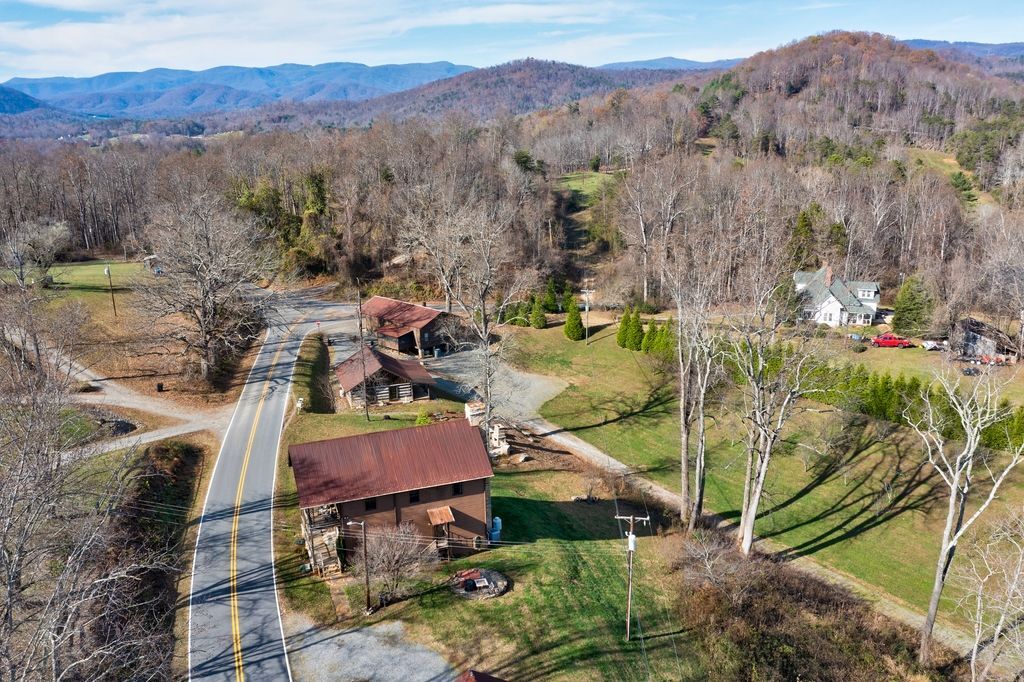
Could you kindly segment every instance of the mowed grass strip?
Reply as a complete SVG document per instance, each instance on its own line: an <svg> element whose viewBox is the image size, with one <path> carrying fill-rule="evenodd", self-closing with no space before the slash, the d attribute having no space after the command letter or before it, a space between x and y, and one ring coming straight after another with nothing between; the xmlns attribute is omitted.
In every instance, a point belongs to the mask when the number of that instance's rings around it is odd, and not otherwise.
<svg viewBox="0 0 1024 682"><path fill-rule="evenodd" d="M926 607L938 551L938 537L944 517L941 484L927 465L916 436L907 430L818 406L821 412L806 412L795 417L772 465L756 533L786 547L792 556L808 556L863 583L870 592L883 592L922 612ZM669 377L659 376L644 361L644 356L616 347L614 326L599 331L589 347L566 340L559 330L517 330L518 363L534 372L555 374L572 382L568 388L541 408L542 415L675 492L680 489L678 406ZM735 414L738 405L718 406L709 433L707 510L729 517L737 517L742 495L744 427ZM857 361L869 354L880 364L891 356L890 370L896 376L901 358L930 360L923 350L871 349L855 356ZM1024 502L1024 486L1018 473L1000 496L999 506ZM957 590L947 592L942 617L950 618Z"/></svg>

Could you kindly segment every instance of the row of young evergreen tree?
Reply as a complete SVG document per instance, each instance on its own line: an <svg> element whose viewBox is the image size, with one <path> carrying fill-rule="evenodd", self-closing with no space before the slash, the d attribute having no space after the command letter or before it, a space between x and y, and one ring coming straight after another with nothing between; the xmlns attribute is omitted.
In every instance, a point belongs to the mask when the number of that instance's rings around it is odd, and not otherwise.
<svg viewBox="0 0 1024 682"><path fill-rule="evenodd" d="M874 418L902 425L908 425L907 415L920 414L922 409L924 384L919 378L899 375L894 378L890 374L871 372L862 365L848 366L830 371L829 385L822 395L821 401L848 411L858 412ZM1011 443L1020 442L1024 437L1024 405L1009 413L1005 419L993 425L982 434L982 445L994 449L1004 449ZM958 431L959 421L941 392L931 392L930 401L948 414L948 418L944 420L948 430L942 435L951 440L961 439L964 435ZM1009 407L1008 400L1003 407Z"/></svg>
<svg viewBox="0 0 1024 682"><path fill-rule="evenodd" d="M560 295L554 278L548 278L544 293L532 293L523 301L511 303L504 309L501 321L516 326L529 326L540 330L547 326L546 314L568 311L576 304L571 285L567 280L564 284Z"/></svg>
<svg viewBox="0 0 1024 682"><path fill-rule="evenodd" d="M545 291L542 295L532 294L525 300L511 304L505 308L502 321L515 326L529 326L539 330L548 327L547 314L566 311L564 330L566 337L574 341L582 340L586 334L577 300L569 282L565 282L561 296L558 296L555 281L549 277Z"/></svg>
<svg viewBox="0 0 1024 682"><path fill-rule="evenodd" d="M645 329L640 317L640 311L636 308L631 309L627 307L620 321L616 338L617 345L626 349L650 354L669 362L674 356L676 339L671 318L660 326L656 320L650 322Z"/></svg>

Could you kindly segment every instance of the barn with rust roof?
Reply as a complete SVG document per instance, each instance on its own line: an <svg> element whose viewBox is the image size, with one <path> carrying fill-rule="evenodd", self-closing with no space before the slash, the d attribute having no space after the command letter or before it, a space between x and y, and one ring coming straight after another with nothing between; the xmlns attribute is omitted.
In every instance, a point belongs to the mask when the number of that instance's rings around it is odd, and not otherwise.
<svg viewBox="0 0 1024 682"><path fill-rule="evenodd" d="M374 296L361 306L361 313L368 329L374 336L380 346L400 353L413 354L423 357L437 348L445 349L448 344L447 337L444 332L444 326L452 321L453 316L445 312L424 306L381 296Z"/></svg>
<svg viewBox="0 0 1024 682"><path fill-rule="evenodd" d="M491 524L489 480L493 473L480 430L461 418L429 425L293 445L288 450L289 464L293 470L302 518L302 532L313 569L320 573L340 567L337 546L348 552L358 543L354 535L344 531L346 521L365 521L369 529L411 522L427 543L432 543L445 555L465 553L481 545Z"/></svg>
<svg viewBox="0 0 1024 682"><path fill-rule="evenodd" d="M340 394L348 403L350 407L362 407L366 398L373 404L382 405L395 402L403 403L431 398L435 380L417 360L396 358L378 350L364 347L337 365L335 372L340 388Z"/></svg>

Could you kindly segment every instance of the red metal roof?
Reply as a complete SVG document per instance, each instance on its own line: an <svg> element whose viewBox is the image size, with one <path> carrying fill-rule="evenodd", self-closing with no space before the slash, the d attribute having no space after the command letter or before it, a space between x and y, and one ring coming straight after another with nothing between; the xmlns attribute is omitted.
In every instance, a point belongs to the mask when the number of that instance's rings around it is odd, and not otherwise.
<svg viewBox="0 0 1024 682"><path fill-rule="evenodd" d="M413 329L421 329L443 313L431 308L381 296L374 296L361 306L362 315L376 319L380 327L391 328L396 331L405 327L407 331Z"/></svg>
<svg viewBox="0 0 1024 682"><path fill-rule="evenodd" d="M366 371L366 376L371 377L382 369L387 372L406 381L416 384L435 385L434 379L420 363L415 360L403 360L363 346L362 355L358 351L337 365L335 372L342 388L347 392L360 385L363 380L363 370L361 357L365 357Z"/></svg>
<svg viewBox="0 0 1024 682"><path fill-rule="evenodd" d="M442 507L429 509L427 511L428 520L431 526L436 526L443 525L447 523L454 523L454 515L450 506L447 505Z"/></svg>
<svg viewBox="0 0 1024 682"><path fill-rule="evenodd" d="M480 430L461 418L430 425L378 432L342 438L293 445L289 447L289 463L293 469L300 507L305 508L491 477L493 473Z"/></svg>

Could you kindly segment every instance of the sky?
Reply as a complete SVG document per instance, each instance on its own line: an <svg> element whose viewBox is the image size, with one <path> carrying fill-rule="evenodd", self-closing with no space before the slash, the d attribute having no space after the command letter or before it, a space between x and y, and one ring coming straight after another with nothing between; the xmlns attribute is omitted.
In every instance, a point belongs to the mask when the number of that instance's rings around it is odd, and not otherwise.
<svg viewBox="0 0 1024 682"><path fill-rule="evenodd" d="M469 0L0 0L0 82L12 77L83 76L160 67L198 69L222 65L265 66L286 63L315 64L340 60L372 64L444 61L483 67L529 56L587 65L670 56L699 60L742 57L831 29L876 31L900 38L1008 42L1024 40L1024 3L1020 0L852 0L726 1L702 0L614 2L603 0L514 1Z"/></svg>

